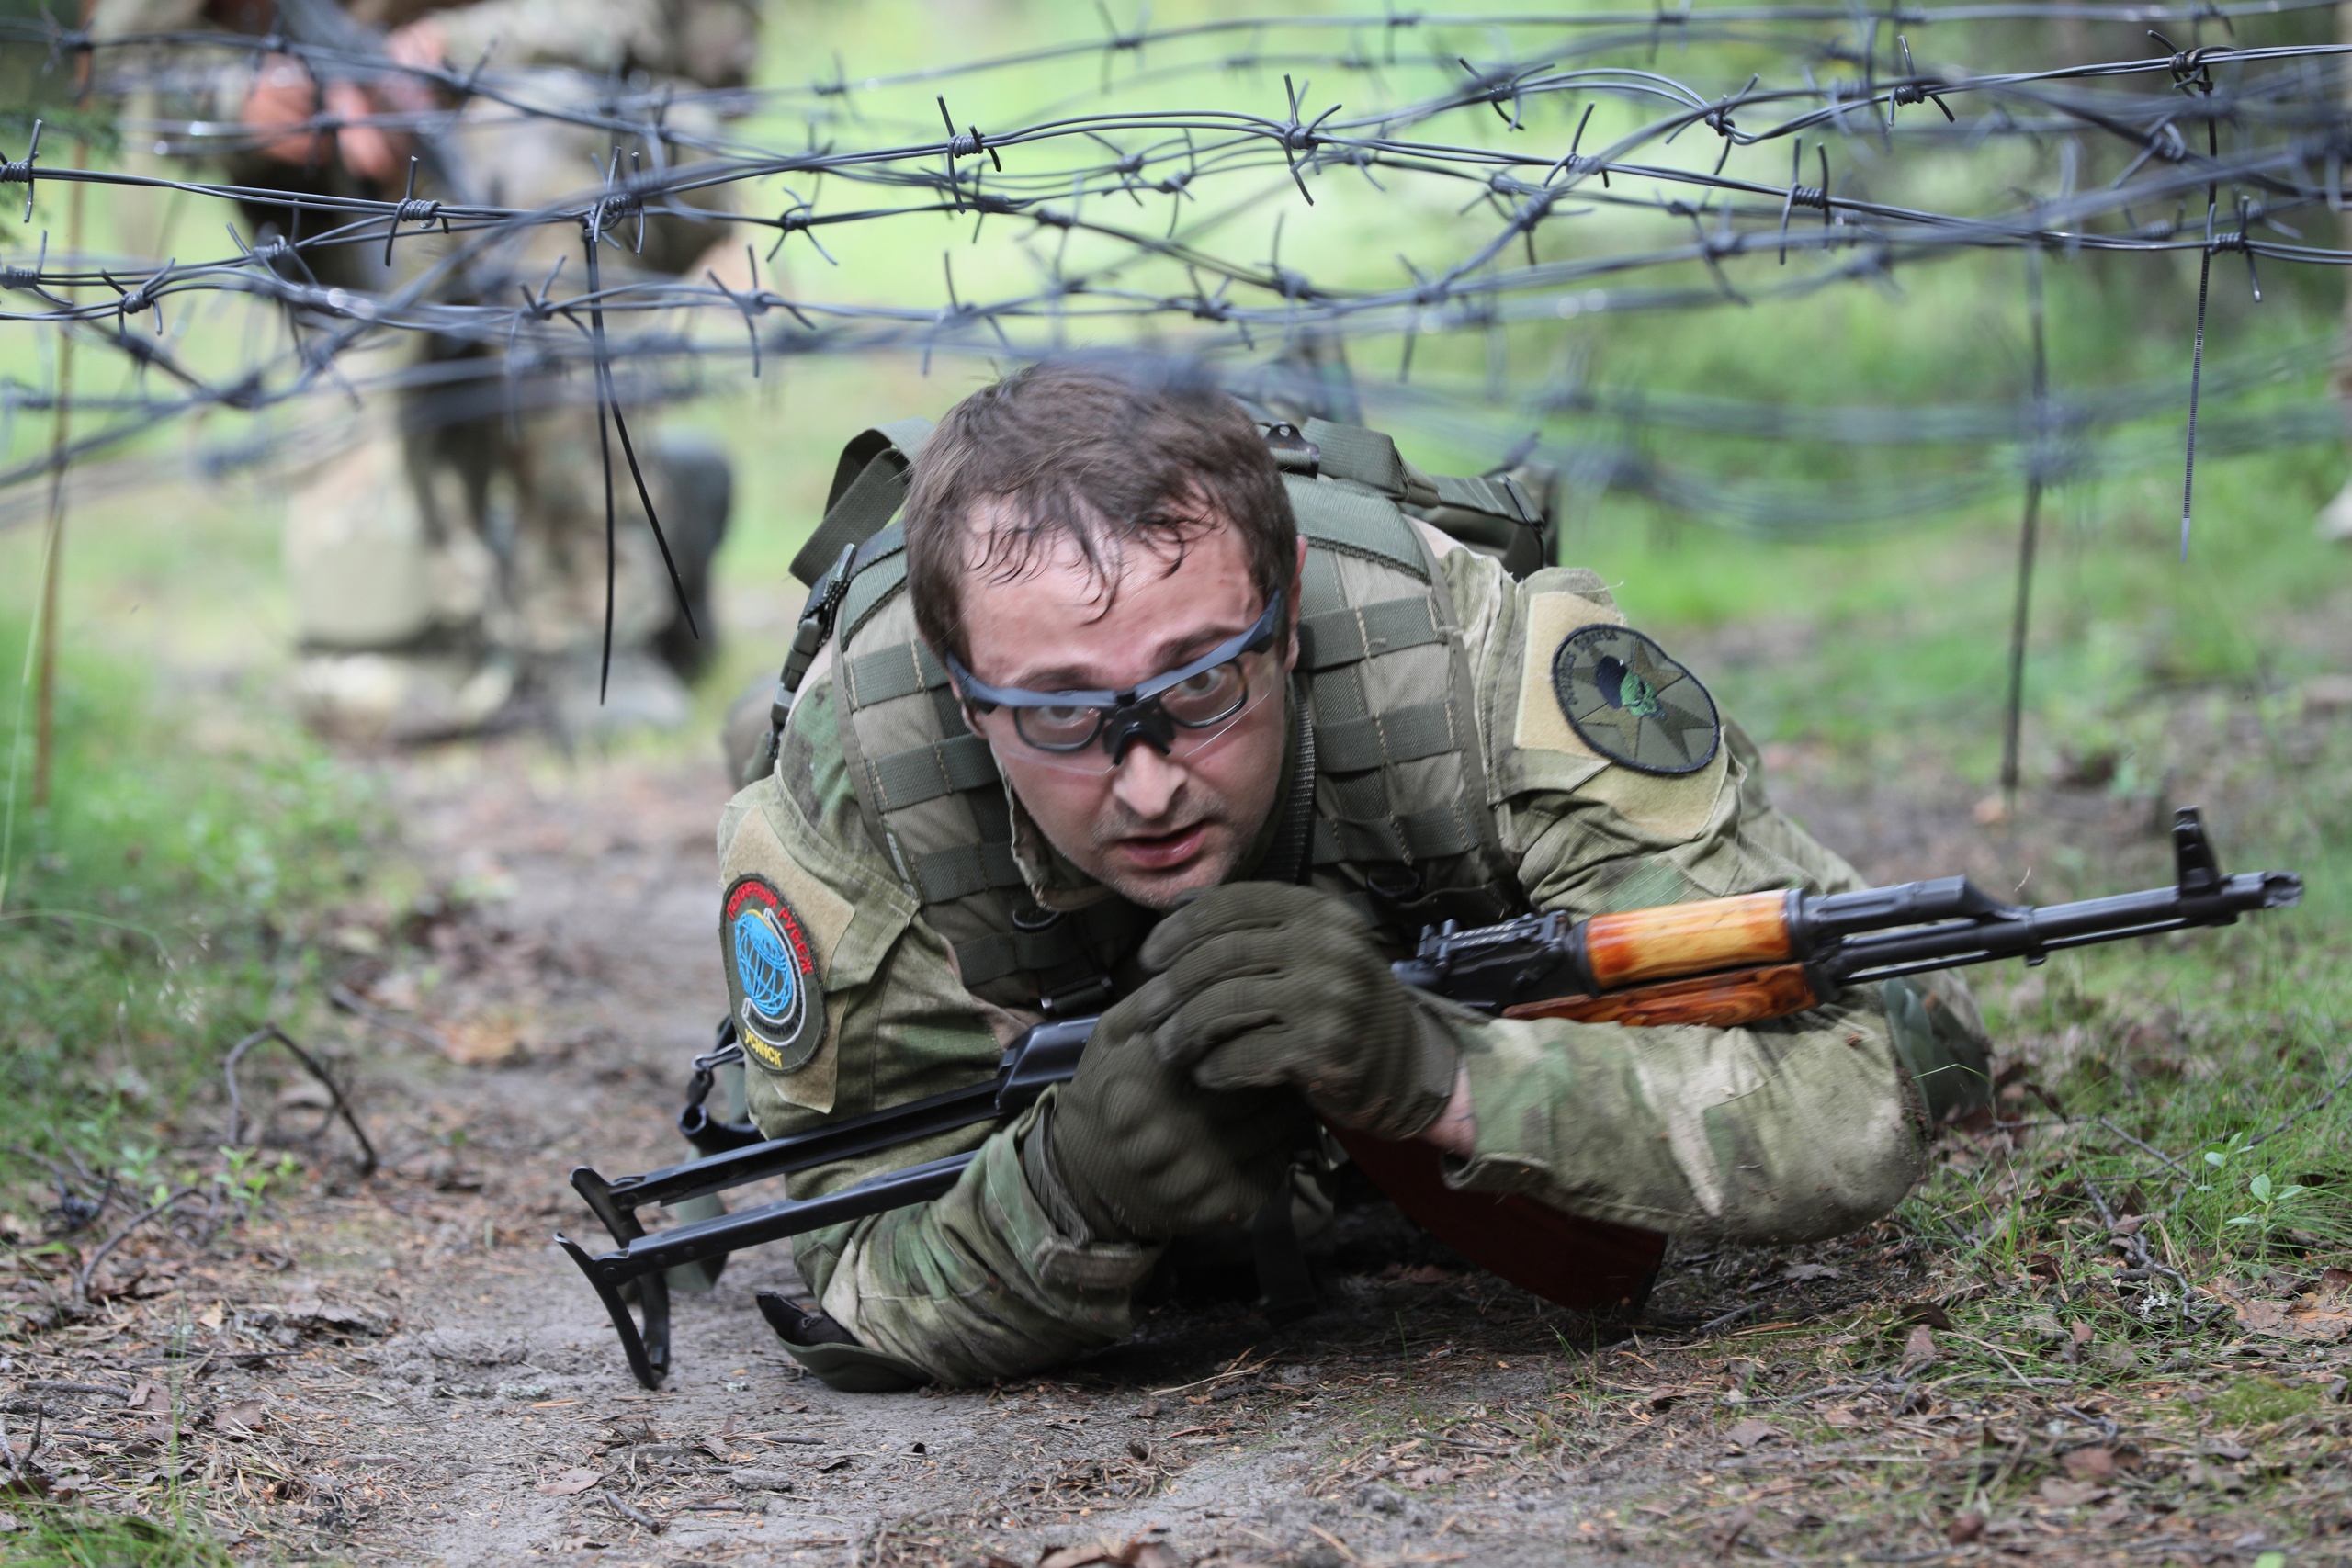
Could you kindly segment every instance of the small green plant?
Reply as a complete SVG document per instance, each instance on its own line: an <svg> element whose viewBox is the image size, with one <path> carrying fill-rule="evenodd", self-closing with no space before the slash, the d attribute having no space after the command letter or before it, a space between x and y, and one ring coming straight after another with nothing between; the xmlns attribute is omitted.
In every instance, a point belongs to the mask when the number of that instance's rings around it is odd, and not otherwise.
<svg viewBox="0 0 2352 1568"><path fill-rule="evenodd" d="M124 1189L141 1197L151 1206L162 1202L170 1191L170 1183L164 1179L160 1167L163 1152L159 1146L126 1144L119 1149L119 1159L114 1170L114 1177Z"/></svg>
<svg viewBox="0 0 2352 1568"><path fill-rule="evenodd" d="M257 1213L273 1184L284 1185L299 1174L299 1167L290 1154L281 1153L275 1162L267 1162L258 1149L222 1146L223 1168L213 1179L238 1221L249 1220Z"/></svg>
<svg viewBox="0 0 2352 1568"><path fill-rule="evenodd" d="M2276 1189L2268 1173L2256 1173L2248 1181L2248 1193L2258 1206L2256 1210L2230 1218L2225 1224L2234 1227L2258 1227L2261 1240L2267 1244L2272 1227L2284 1217L2284 1212L2308 1190L2303 1185L2291 1183Z"/></svg>
<svg viewBox="0 0 2352 1568"><path fill-rule="evenodd" d="M2202 1156L2204 1164L2216 1173L2225 1169L2230 1160L2246 1149L2246 1134L2241 1131L2232 1134L2221 1147L2206 1150ZM2209 1182L2198 1185L2196 1190L2201 1192L2213 1191L2213 1186Z"/></svg>

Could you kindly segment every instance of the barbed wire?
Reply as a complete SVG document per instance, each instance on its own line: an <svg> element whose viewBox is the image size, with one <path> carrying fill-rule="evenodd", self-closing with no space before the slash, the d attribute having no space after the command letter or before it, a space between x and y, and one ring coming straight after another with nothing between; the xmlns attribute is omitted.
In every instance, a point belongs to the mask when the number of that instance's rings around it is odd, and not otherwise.
<svg viewBox="0 0 2352 1568"><path fill-rule="evenodd" d="M1401 12L1125 27L1046 47L853 79L843 65L805 85L711 92L468 62L422 67L346 41L184 30L119 35L0 23L0 36L87 80L80 96L152 153L145 168L62 166L36 124L19 158L0 157L0 186L23 185L28 226L43 195L75 186L214 204L221 241L168 257L75 254L29 227L0 271L0 323L62 334L128 363L131 386L99 397L0 378L0 438L24 415L72 407L79 434L22 456L0 439L0 523L27 512L18 487L208 410L270 419L295 405L349 410L389 396L446 396L450 410L594 401L630 451L623 407L716 389L808 356L1035 357L1084 344L1131 343L1246 370L1300 341L1398 344L1397 375L1367 396L1471 447L1498 452L1561 416L1834 446L1997 446L2052 482L2089 473L2129 426L2335 365L2333 344L2258 365L2205 367L2201 287L2194 375L2131 388L1916 409L1817 410L1618 392L1553 378L1530 389L1412 379L1418 344L1634 313L1767 306L1975 251L2112 255L2236 257L2258 299L2262 264L2344 266L2352 254L2298 229L2342 212L2352 124L2341 100L2344 43L2199 41L2210 30L2328 13L2321 0L2248 5L1706 6L1564 16ZM1591 440L1546 435L1533 454L1740 527L1809 529L1940 511L2000 481L1998 464L1928 482L1770 497ZM130 111L219 90L274 57L295 60L312 81L409 82L431 106L268 126ZM263 148L368 128L413 145L399 196L201 178ZM465 137L537 119L606 143L576 193L533 207L501 205L463 161ZM2059 19L2144 32L2151 52L1996 73L1930 62L1930 39ZM883 300L838 267L827 237L928 218L956 224L933 298ZM741 276L663 276L639 260L649 221L763 233ZM2320 403L2206 423L2188 446L2237 449L2341 435ZM1022 118L959 115L951 97L998 96L1048 67L1099 58L1100 82ZM185 334L195 308L241 299L277 330L232 363ZM1280 75L1279 107L1154 107L1150 96L1253 77ZM1878 195L1906 184L1979 192L1969 210ZM522 272L538 236L559 237L583 264ZM321 282L352 258L373 258L380 287ZM1372 89L1370 108L1313 85L1334 74ZM800 148L762 141L783 116L803 122ZM2055 160L2050 189L2024 190L2013 177ZM1958 165L1987 171L1974 182L1911 178ZM278 232L239 227L255 210L287 215Z"/></svg>

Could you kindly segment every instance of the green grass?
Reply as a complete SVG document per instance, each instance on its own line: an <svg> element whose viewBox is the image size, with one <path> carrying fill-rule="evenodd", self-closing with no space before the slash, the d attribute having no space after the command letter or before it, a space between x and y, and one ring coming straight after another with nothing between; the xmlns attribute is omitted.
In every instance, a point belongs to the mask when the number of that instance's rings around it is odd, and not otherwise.
<svg viewBox="0 0 2352 1568"><path fill-rule="evenodd" d="M0 761L18 756L8 858L0 881L0 1150L77 1157L94 1169L136 1166L145 1183L169 1176L175 1139L208 1135L187 1113L192 1097L216 1081L220 1053L240 1032L300 1002L316 971L310 941L324 909L365 878L368 851L379 835L378 807L356 776L288 726L243 721L230 739L209 738L201 716L215 700L198 690L159 691L139 670L70 641L58 685L57 743L51 805L30 806L31 736L18 736L17 692L0 710ZM23 623L0 621L0 638L16 664L24 646ZM0 1151L0 1168L29 1173L19 1154Z"/></svg>
<svg viewBox="0 0 2352 1568"><path fill-rule="evenodd" d="M165 1521L40 1504L19 1512L20 1530L0 1538L0 1563L11 1568L228 1568L234 1559L200 1524L180 1520Z"/></svg>

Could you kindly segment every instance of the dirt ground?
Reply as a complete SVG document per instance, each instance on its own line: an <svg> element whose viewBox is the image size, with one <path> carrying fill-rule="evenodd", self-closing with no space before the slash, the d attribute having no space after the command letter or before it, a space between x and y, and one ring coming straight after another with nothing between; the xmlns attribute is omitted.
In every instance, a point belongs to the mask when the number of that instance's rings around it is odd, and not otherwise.
<svg viewBox="0 0 2352 1568"><path fill-rule="evenodd" d="M1130 1564L1495 1562L2034 1559L2253 1562L2278 1540L2346 1518L2345 1481L2307 1474L2293 1523L2273 1516L2277 1421L2245 1387L2340 1399L2346 1355L2339 1341L2213 1328L2229 1348L2177 1372L2058 1320L2085 1281L1955 1277L1893 1224L1799 1253L1677 1250L1639 1322L1595 1323L1460 1269L1366 1211L1325 1269L1326 1310L1277 1327L1239 1300L1162 1303L1132 1342L1052 1378L978 1391L842 1395L795 1372L752 1307L755 1289L797 1287L782 1247L737 1258L714 1294L679 1302L674 1375L657 1393L632 1384L598 1304L548 1237L596 1234L566 1178L582 1162L617 1175L683 1156L670 1122L686 1066L725 1004L716 961L711 829L728 791L714 761L563 761L533 741L512 740L382 763L430 892L406 910L356 909L334 939L344 1010L325 1028L384 1166L359 1180L336 1131L306 1146L313 1181L205 1254L150 1229L98 1269L86 1306L56 1282L18 1291L29 1331L0 1355L7 1436L62 1495L107 1509L199 1508L243 1558L373 1562ZM1949 865L2015 879L2012 846L1971 822L1956 784L1894 811L1823 759L1779 755L1790 801L1883 875ZM1959 1303L1993 1299L2056 1348L2003 1349L1993 1373L1948 1371L1934 1345ZM2159 868L2145 807L2095 796L2057 831L2110 837L2119 864ZM293 1132L317 1119L316 1095L284 1075L275 1113ZM2334 1438L2285 1462L2338 1464ZM282 1065L254 1055L256 1097Z"/></svg>

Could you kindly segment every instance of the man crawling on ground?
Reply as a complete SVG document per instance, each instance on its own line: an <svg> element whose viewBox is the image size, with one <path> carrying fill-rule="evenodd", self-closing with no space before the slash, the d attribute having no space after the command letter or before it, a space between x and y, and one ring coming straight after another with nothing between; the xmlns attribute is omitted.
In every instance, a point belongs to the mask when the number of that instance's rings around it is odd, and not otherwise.
<svg viewBox="0 0 2352 1568"><path fill-rule="evenodd" d="M795 1197L977 1147L957 1185L936 1200L799 1237L796 1259L820 1312L766 1303L792 1353L840 1387L983 1382L1034 1373L1127 1335L1136 1294L1173 1241L1228 1230L1306 1190L1321 1123L1350 1138L1426 1148L1451 1190L1515 1195L1531 1210L1677 1236L1792 1244L1838 1235L1884 1215L1920 1177L1934 1124L1985 1095L1986 1039L1968 992L1948 975L1871 984L1799 1014L1731 1029L1484 1019L1403 986L1388 966L1426 924L1562 909L1577 917L1772 889L1849 890L1860 878L1770 806L1756 750L1693 675L1626 622L1593 572L1547 568L1521 580L1402 509L1436 487L1374 432L1322 426L1319 472L1280 467L1260 425L1230 397L1186 377L1049 362L969 396L919 446L902 522L858 550L768 772L733 800L719 829L727 967L753 1118L773 1137L990 1078L1005 1044L1043 1015L1103 1012L1078 1075L1006 1126L967 1129L795 1178Z"/></svg>

